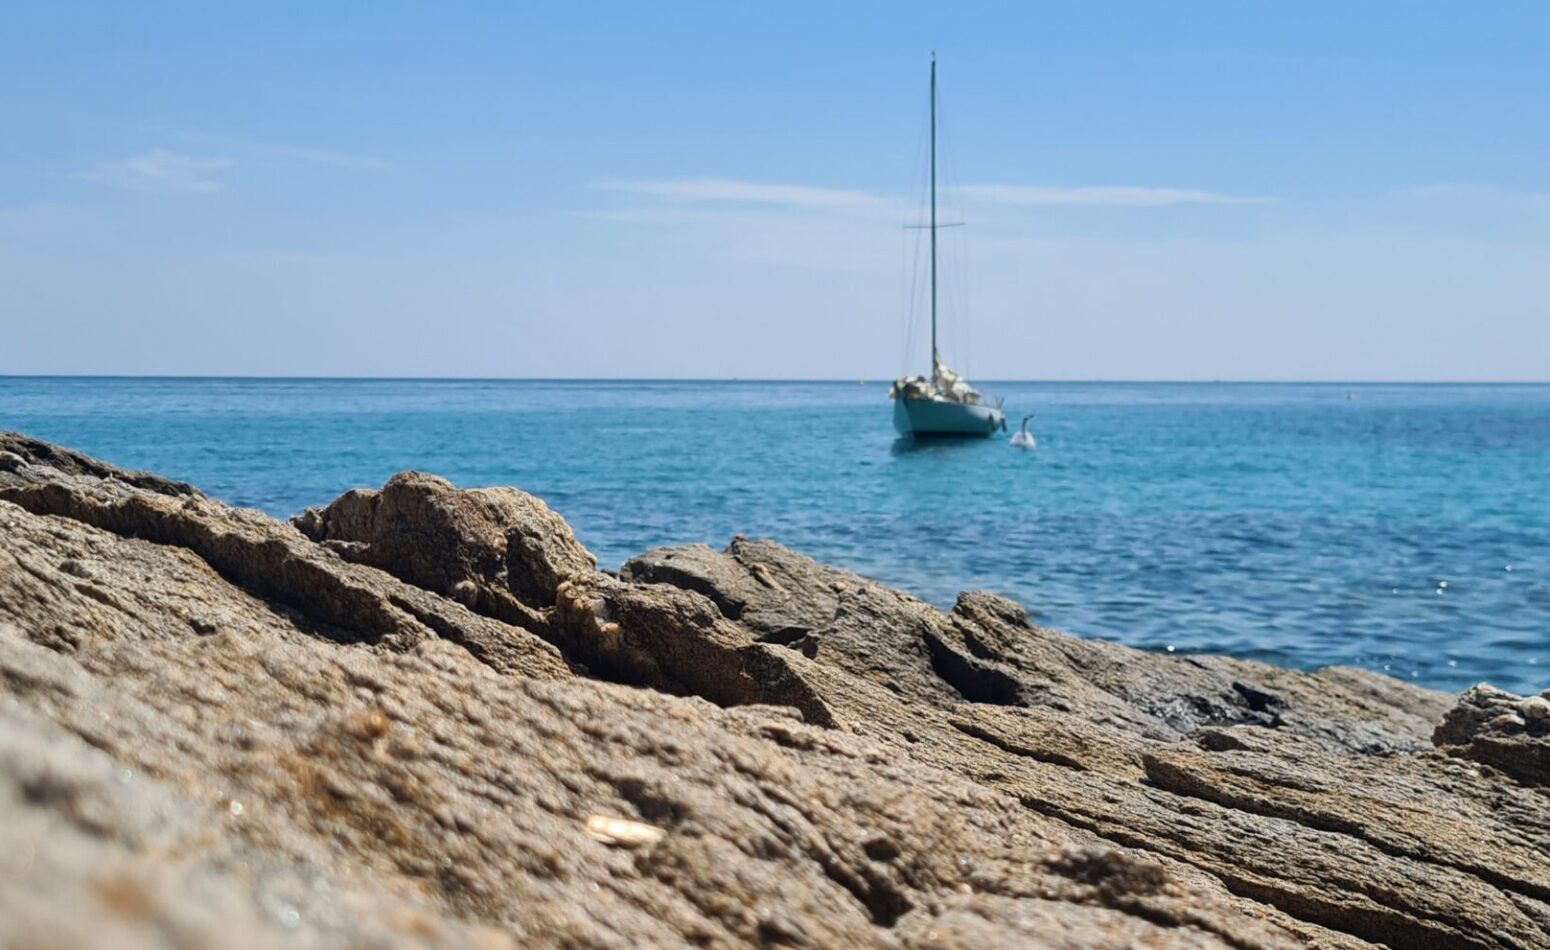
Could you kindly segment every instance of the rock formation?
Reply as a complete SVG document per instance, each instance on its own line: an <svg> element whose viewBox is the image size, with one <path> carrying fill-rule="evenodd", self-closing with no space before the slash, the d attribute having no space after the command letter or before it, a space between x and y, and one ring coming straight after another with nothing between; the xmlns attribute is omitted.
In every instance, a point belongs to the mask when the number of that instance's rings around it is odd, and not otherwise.
<svg viewBox="0 0 1550 950"><path fill-rule="evenodd" d="M157 476L127 471L20 435L0 433L0 945L531 946L759 945L921 947L1550 947L1550 799L1546 795L1550 704L1479 687L1458 700L1358 669L1297 672L1229 658L1149 654L1034 627L1018 604L984 592L964 593L950 612L765 541L654 550L605 575L555 512L517 489L460 490L438 477L408 472L282 523Z"/></svg>
<svg viewBox="0 0 1550 950"><path fill-rule="evenodd" d="M1550 689L1543 695L1525 698L1482 684L1466 691L1434 731L1433 740L1445 752L1489 765L1529 786L1550 786Z"/></svg>

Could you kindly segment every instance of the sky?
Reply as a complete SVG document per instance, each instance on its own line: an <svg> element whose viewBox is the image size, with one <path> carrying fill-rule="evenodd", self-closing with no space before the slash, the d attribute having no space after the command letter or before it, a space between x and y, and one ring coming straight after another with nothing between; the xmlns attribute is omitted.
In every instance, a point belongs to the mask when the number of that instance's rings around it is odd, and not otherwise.
<svg viewBox="0 0 1550 950"><path fill-rule="evenodd" d="M1542 2L816 3L0 3L0 374L879 379L928 369L920 230L931 52L940 59L942 218L965 226L942 231L943 352L976 379L1550 381L1550 5Z"/></svg>

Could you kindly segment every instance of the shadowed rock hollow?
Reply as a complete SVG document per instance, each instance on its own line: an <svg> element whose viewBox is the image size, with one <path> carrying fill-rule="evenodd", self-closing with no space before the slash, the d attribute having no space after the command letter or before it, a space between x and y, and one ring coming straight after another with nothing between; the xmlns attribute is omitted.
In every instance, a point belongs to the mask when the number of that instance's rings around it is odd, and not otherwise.
<svg viewBox="0 0 1550 950"><path fill-rule="evenodd" d="M1155 655L1037 628L1011 600L966 592L950 612L762 540L646 551L609 577L548 506L514 488L459 490L438 477L408 472L285 523L16 434L0 434L0 941L8 945L488 946L1391 947L1550 947L1550 808L1545 793L1550 704L1481 687L1452 699L1359 669L1296 672L1229 658Z"/></svg>

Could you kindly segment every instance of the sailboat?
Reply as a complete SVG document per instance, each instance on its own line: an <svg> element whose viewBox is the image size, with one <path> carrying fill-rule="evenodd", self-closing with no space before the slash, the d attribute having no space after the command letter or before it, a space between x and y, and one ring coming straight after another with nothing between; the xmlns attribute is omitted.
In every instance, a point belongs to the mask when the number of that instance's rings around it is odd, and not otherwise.
<svg viewBox="0 0 1550 950"><path fill-rule="evenodd" d="M894 381L890 394L894 404L893 415L895 429L901 436L921 438L936 437L987 437L1006 428L1006 420L999 403L993 406L958 373L942 361L938 345L937 232L942 226L937 222L936 115L936 59L933 53L931 64L930 97L930 223L924 226L930 231L930 295L932 376L902 377Z"/></svg>

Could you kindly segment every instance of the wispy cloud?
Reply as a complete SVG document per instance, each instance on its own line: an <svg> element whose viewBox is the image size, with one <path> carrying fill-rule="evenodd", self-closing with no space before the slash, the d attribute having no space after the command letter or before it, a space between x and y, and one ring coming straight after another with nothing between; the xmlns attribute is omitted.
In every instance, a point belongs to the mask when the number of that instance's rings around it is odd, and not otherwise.
<svg viewBox="0 0 1550 950"><path fill-rule="evenodd" d="M1550 192L1470 182L1437 182L1396 190L1393 195L1408 213L1418 214L1434 222L1471 222L1477 227L1491 221L1493 227L1530 227L1538 231L1550 223Z"/></svg>
<svg viewBox="0 0 1550 950"><path fill-rule="evenodd" d="M384 159L358 153L326 148L273 142L232 135L194 130L158 127L154 131L171 136L182 141L239 155L246 159L301 163L360 170L388 169L392 165Z"/></svg>
<svg viewBox="0 0 1550 950"><path fill-rule="evenodd" d="M1483 184L1458 182L1441 182L1403 189L1397 193L1399 197L1419 201L1464 203L1502 207L1525 206L1538 210L1550 209L1550 192L1523 191Z"/></svg>
<svg viewBox="0 0 1550 950"><path fill-rule="evenodd" d="M815 208L832 208L870 206L884 203L888 199L865 191L800 185L772 184L726 179L650 179L646 180L599 183L596 187L608 190L626 192L672 202L693 203L740 203Z"/></svg>
<svg viewBox="0 0 1550 950"><path fill-rule="evenodd" d="M763 183L732 179L705 178L697 179L654 179L598 183L597 188L634 194L674 203L754 204L795 208L877 208L902 204L902 200L858 189ZM998 184L957 185L952 191L964 200L987 204L1034 206L1069 206L1146 208L1193 204L1238 205L1270 203L1268 198L1232 195L1192 189L1131 186L1102 186L1068 187Z"/></svg>
<svg viewBox="0 0 1550 950"><path fill-rule="evenodd" d="M1066 187L996 184L958 185L953 192L967 200L993 204L1035 206L1158 207L1196 204L1228 205L1267 204L1271 199L1260 197L1230 195L1194 189L1134 186L1096 186Z"/></svg>
<svg viewBox="0 0 1550 950"><path fill-rule="evenodd" d="M215 177L216 173L231 168L235 162L226 158L201 158L164 149L156 149L145 153L115 162L106 163L74 177L107 185L145 192L195 193L213 193L228 190L227 184Z"/></svg>

